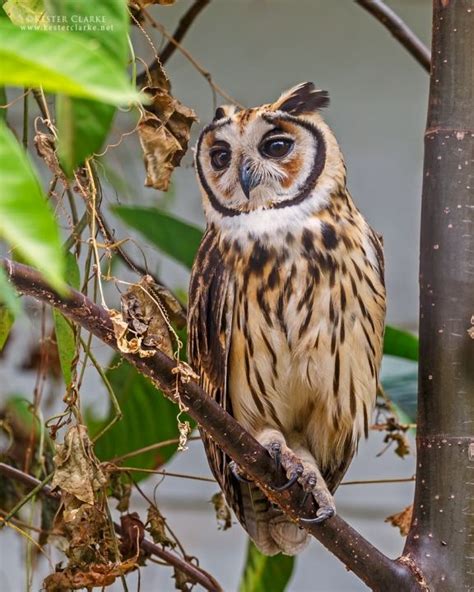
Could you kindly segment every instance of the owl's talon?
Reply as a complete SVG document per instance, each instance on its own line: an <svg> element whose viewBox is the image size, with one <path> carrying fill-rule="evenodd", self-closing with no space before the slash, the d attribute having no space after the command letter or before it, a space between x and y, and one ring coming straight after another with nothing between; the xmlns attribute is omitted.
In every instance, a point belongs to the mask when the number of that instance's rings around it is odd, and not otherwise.
<svg viewBox="0 0 474 592"><path fill-rule="evenodd" d="M295 474L284 485L280 486L274 486L273 489L278 492L280 492L284 491L288 489L298 481L300 475L299 474Z"/></svg>
<svg viewBox="0 0 474 592"><path fill-rule="evenodd" d="M269 450L269 452L270 456L274 459L277 470L278 471L280 470L281 466L281 444L278 442L274 442L270 445Z"/></svg>
<svg viewBox="0 0 474 592"><path fill-rule="evenodd" d="M239 482L248 484L253 482L249 479L244 476L240 468L235 461L231 461L228 466L230 470L233 475Z"/></svg>
<svg viewBox="0 0 474 592"><path fill-rule="evenodd" d="M324 507L317 510L316 514L316 518L300 518L300 523L305 524L320 524L329 519L335 515L335 509L330 507Z"/></svg>

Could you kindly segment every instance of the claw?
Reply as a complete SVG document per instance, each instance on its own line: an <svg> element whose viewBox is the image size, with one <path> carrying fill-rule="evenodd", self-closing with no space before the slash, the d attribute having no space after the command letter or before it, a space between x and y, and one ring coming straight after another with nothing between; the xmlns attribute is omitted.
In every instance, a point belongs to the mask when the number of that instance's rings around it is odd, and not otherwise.
<svg viewBox="0 0 474 592"><path fill-rule="evenodd" d="M300 470L295 472L295 473L284 485L280 486L275 486L272 488L276 491L281 492L286 490L296 483L299 478L301 474Z"/></svg>
<svg viewBox="0 0 474 592"><path fill-rule="evenodd" d="M228 466L231 471L233 475L239 482L244 483L251 483L253 482L249 479L248 479L242 475L238 466L235 462L236 461L231 461Z"/></svg>
<svg viewBox="0 0 474 592"><path fill-rule="evenodd" d="M276 465L277 471L279 471L281 467L281 444L277 442L275 442L271 444L270 454L274 460Z"/></svg>
<svg viewBox="0 0 474 592"><path fill-rule="evenodd" d="M333 508L320 508L317 512L317 518L300 518L300 522L304 524L319 524L334 516L335 512Z"/></svg>

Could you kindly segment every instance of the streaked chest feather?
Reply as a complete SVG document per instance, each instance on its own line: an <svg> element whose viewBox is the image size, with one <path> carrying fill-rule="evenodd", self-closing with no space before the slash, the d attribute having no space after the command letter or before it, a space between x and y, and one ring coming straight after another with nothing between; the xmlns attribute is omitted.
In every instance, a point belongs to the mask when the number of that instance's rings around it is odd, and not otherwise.
<svg viewBox="0 0 474 592"><path fill-rule="evenodd" d="M334 223L333 213L313 218L293 232L289 230L272 241L250 240L246 247L235 246L225 249L227 262L234 269L235 297L229 371L229 389L234 415L246 428L255 433L267 426L277 427L289 438L303 438L323 466L338 459L349 439L354 445L362 433L366 432L375 397L381 353L385 304L385 293L380 269L377 264L377 244L363 218L356 210L350 217L352 223L344 220Z"/></svg>

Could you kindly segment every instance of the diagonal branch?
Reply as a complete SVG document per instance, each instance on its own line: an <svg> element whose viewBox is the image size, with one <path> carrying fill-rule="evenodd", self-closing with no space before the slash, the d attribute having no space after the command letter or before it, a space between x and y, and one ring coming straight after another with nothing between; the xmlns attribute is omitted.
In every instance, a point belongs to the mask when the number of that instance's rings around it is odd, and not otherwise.
<svg viewBox="0 0 474 592"><path fill-rule="evenodd" d="M180 401L188 408L188 412L225 452L241 466L244 470L261 488L272 502L276 504L289 516L297 522L302 518L314 516L316 508L313 499L306 499L300 485L296 484L288 490L277 492L271 487L275 483L281 483L285 478L283 470L277 468L267 452L237 421L203 391L196 382L182 380L179 389ZM301 527L306 529L372 589L387 592L397 592L401 589L409 591L421 590L415 571L406 557L396 561L389 559L365 539L338 515L320 525L300 523ZM105 343L118 350L110 318L106 309L96 304L79 292L71 289L68 296L60 296L49 287L37 271L27 266L5 259L0 259L10 280L19 291L57 308L72 321L80 325ZM162 390L169 399L176 401L176 362L158 351L153 357L143 358L130 354L124 354L125 358Z"/></svg>
<svg viewBox="0 0 474 592"><path fill-rule="evenodd" d="M200 568L188 562L172 552L168 551L144 538L140 545L143 550L158 557L170 565L177 568L188 576L193 582L198 583L206 590L210 592L223 592L221 587L212 576ZM40 486L40 481L34 477L16 468L2 462L0 462L0 474L6 477L22 483L31 489ZM42 494L52 499L60 501L60 495L52 489L49 485L45 484L41 489ZM122 527L114 522L114 528L118 535L122 535Z"/></svg>
<svg viewBox="0 0 474 592"><path fill-rule="evenodd" d="M354 1L362 7L384 25L387 29L429 74L430 71L431 61L430 51L401 18L381 0L356 0Z"/></svg>
<svg viewBox="0 0 474 592"><path fill-rule="evenodd" d="M179 44L202 10L209 4L211 0L195 0L188 10L184 14L181 18L175 31L172 36L173 41L169 40L159 56L159 61L156 60L151 63L145 71L138 75L136 81L138 86L143 86L148 74L152 74L167 62L176 50Z"/></svg>

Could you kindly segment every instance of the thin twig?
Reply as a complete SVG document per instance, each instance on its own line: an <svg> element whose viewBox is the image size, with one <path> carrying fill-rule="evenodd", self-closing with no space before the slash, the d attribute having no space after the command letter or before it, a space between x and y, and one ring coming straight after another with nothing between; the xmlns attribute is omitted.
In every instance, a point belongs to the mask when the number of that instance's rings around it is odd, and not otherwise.
<svg viewBox="0 0 474 592"><path fill-rule="evenodd" d="M144 453L162 448L166 446L179 443L179 438L173 438L144 447L110 459L110 463L116 464L124 460L138 455ZM193 436L189 437L187 441L196 441L201 440L200 436Z"/></svg>
<svg viewBox="0 0 474 592"><path fill-rule="evenodd" d="M186 309L169 288L162 282L160 278L132 259L126 251L121 246L122 241L116 241L106 221L102 215L100 209L95 210L100 224L100 230L106 242L109 249L113 249L120 258L127 266L132 271L142 276L149 275L162 293L163 297L162 302L169 315L179 328L186 326ZM173 310L167 305L167 298L176 305Z"/></svg>
<svg viewBox="0 0 474 592"><path fill-rule="evenodd" d="M386 28L428 73L430 73L431 63L431 55L429 50L417 36L399 16L381 0L355 0L355 2L361 6L382 24L386 27Z"/></svg>
<svg viewBox="0 0 474 592"><path fill-rule="evenodd" d="M151 26L155 28L172 43L205 79L206 79L213 90L215 92L228 101L240 108L244 106L226 92L223 88L216 84L213 80L210 72L206 69L194 58L192 54L179 43L173 37L162 24L155 19L143 8L143 13L147 18Z"/></svg>
<svg viewBox="0 0 474 592"><path fill-rule="evenodd" d="M131 472L142 472L152 474L156 474L164 476L174 477L213 483L216 483L216 479L202 476L192 475L181 473L177 473L169 472L165 470L154 469L150 469L135 467L116 467L112 470L116 471Z"/></svg>
<svg viewBox="0 0 474 592"><path fill-rule="evenodd" d="M191 26L200 13L210 2L210 0L195 0L188 10L184 13L179 22L177 27L172 36L175 41L180 43ZM168 42L162 51L159 56L159 60L154 60L146 70L137 77L137 85L142 85L146 80L148 72L150 75L156 70L160 68L160 61L162 66L169 60L177 48L176 44L169 41Z"/></svg>
<svg viewBox="0 0 474 592"><path fill-rule="evenodd" d="M392 561L362 536L339 516L335 516L321 524L301 521L301 518L315 517L317 508L313 496L306 496L299 482L284 491L275 489L275 483L282 483L286 478L283 469L277 466L266 450L230 415L195 382L184 373L179 375L179 400L187 407L188 413L227 455L231 457L259 487L270 501L276 504L287 515L316 538L372 589L389 591L399 589L415 591L423 589L409 563L402 560ZM106 310L82 294L69 287L67 296L61 296L51 289L39 272L25 265L6 259L0 260L9 279L21 293L32 296L57 308L66 316L118 351L118 347L110 317ZM153 357L142 358L132 354L122 354L136 369L149 378L170 400L176 400L176 362L158 350Z"/></svg>

